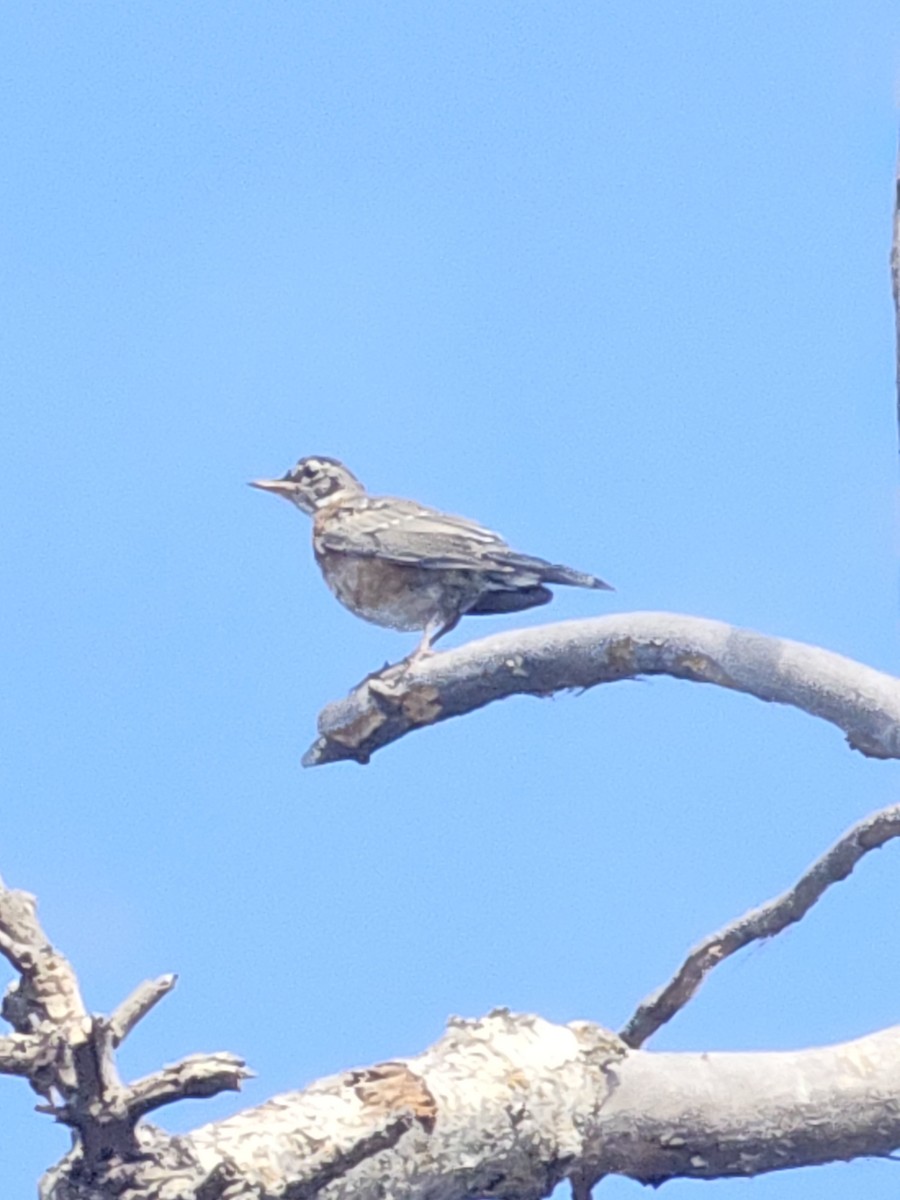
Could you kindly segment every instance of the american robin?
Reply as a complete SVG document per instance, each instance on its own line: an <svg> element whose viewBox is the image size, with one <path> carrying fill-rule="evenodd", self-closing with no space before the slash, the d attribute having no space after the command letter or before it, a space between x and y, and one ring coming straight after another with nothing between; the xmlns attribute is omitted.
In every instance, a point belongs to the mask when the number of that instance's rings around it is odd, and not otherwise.
<svg viewBox="0 0 900 1200"><path fill-rule="evenodd" d="M256 479L251 486L282 496L313 517L314 556L330 589L351 612L373 623L401 630L423 630L423 635L409 662L428 655L435 641L455 627L463 615L508 613L543 605L553 599L547 583L608 590L612 587L597 577L514 551L499 535L471 521L405 499L369 495L356 477L338 460L326 457L304 457L280 479Z"/></svg>

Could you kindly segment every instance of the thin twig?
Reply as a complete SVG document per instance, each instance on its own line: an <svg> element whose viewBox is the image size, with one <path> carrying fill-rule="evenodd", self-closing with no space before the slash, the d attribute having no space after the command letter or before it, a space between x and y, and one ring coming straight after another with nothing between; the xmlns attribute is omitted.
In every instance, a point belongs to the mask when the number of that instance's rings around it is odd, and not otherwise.
<svg viewBox="0 0 900 1200"><path fill-rule="evenodd" d="M900 805L892 805L859 821L804 873L794 886L780 896L749 912L710 936L693 948L670 981L643 1001L620 1033L621 1039L634 1049L640 1047L689 1002L713 967L750 943L773 936L800 920L832 885L848 877L858 862L868 853L900 835Z"/></svg>

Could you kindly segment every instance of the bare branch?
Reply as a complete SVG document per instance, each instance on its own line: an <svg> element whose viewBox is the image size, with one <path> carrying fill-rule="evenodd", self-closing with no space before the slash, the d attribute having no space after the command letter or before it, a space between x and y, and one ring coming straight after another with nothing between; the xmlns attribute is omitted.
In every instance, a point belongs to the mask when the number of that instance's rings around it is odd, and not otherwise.
<svg viewBox="0 0 900 1200"><path fill-rule="evenodd" d="M79 1155L87 1169L131 1159L141 1151L137 1123L149 1111L184 1098L213 1095L225 1089L235 1090L248 1075L243 1063L232 1055L193 1056L129 1086L119 1078L114 1051L137 1022L174 986L176 976L168 975L140 985L108 1019L89 1015L82 1001L75 972L66 958L51 945L38 921L34 896L5 887L0 881L0 950L21 976L7 990L0 1011L16 1032L0 1041L0 1074L24 1076L45 1101L39 1109L77 1131Z"/></svg>
<svg viewBox="0 0 900 1200"><path fill-rule="evenodd" d="M15 1034L7 1037L0 1037L0 1074L20 1076L30 1078L39 1068L47 1066L52 1059L52 1048L48 1047L46 1040L36 1035Z"/></svg>
<svg viewBox="0 0 900 1200"><path fill-rule="evenodd" d="M20 1034L35 1030L48 1023L57 1027L80 1021L87 1015L74 971L68 961L52 947L37 918L35 898L27 892L8 889L0 883L0 951L21 976L20 982L7 991L2 1007L2 1015Z"/></svg>
<svg viewBox="0 0 900 1200"><path fill-rule="evenodd" d="M624 613L598 618L505 632L429 657L409 667L398 664L366 679L345 699L328 705L319 716L319 737L302 761L308 766L349 759L365 764L374 752L416 729L472 711L494 701L517 694L546 696L562 689L584 689L603 683L661 674L695 682L711 683L768 701L791 705L843 729L852 748L875 758L900 758L900 680L846 658L813 646L739 629L720 622L667 613Z"/></svg>
<svg viewBox="0 0 900 1200"><path fill-rule="evenodd" d="M212 1055L197 1054L185 1058L131 1084L127 1090L127 1107L133 1121L160 1107L188 1098L207 1098L225 1091L238 1091L242 1081L252 1077L253 1073L247 1069L244 1061L233 1054L222 1052Z"/></svg>
<svg viewBox="0 0 900 1200"><path fill-rule="evenodd" d="M802 918L832 885L847 878L861 859L868 853L900 835L900 805L892 805L858 822L806 871L794 886L780 896L749 912L710 936L694 947L669 982L644 1000L619 1034L630 1047L640 1047L689 1002L711 970L718 964L752 942L774 936Z"/></svg>
<svg viewBox="0 0 900 1200"><path fill-rule="evenodd" d="M138 1129L139 1153L94 1164L90 1193L77 1188L85 1179L83 1151L78 1147L42 1181L42 1200L127 1194L137 1200L172 1193L189 1200L259 1195L308 1200L326 1190L330 1200L416 1200L440 1194L446 1200L468 1200L481 1195L540 1198L565 1179L572 1179L585 1200L592 1183L610 1173L657 1185L667 1179L732 1177L893 1152L900 1146L900 1029L887 1030L850 1043L796 1052L660 1054L628 1050L615 1035L587 1021L556 1026L538 1017L498 1010L479 1020L454 1019L437 1043L416 1057L330 1077L219 1122L173 1137L146 1124Z"/></svg>
<svg viewBox="0 0 900 1200"><path fill-rule="evenodd" d="M131 1031L152 1009L161 1000L175 987L178 977L174 974L166 974L154 980L141 983L118 1007L109 1018L107 1023L114 1046L118 1047L125 1039Z"/></svg>
<svg viewBox="0 0 900 1200"><path fill-rule="evenodd" d="M386 1066L408 1081L381 1093L360 1084L364 1071L334 1076L187 1135L183 1142L209 1175L225 1162L249 1188L264 1187L266 1193L307 1198L326 1182L334 1200L362 1200L389 1195L394 1200L415 1200L435 1194L454 1200L485 1195L535 1197L546 1195L563 1179L575 1179L585 1198L590 1184L606 1174L619 1174L650 1184L670 1179L738 1176L895 1150L900 1143L900 1028L842 1045L786 1053L660 1054L628 1050L614 1035L587 1021L558 1027L537 1017L497 1010L481 1020L452 1020L444 1037L420 1056Z"/></svg>
<svg viewBox="0 0 900 1200"><path fill-rule="evenodd" d="M119 1021L64 1012L60 1025L45 1017L35 1031L0 1040L0 1067L43 1086L44 1110L78 1134L71 1152L41 1182L42 1200L94 1200L127 1193L138 1200L176 1192L186 1200L233 1200L240 1195L261 1194L311 1200L326 1191L332 1200L419 1199L426 1194L461 1200L481 1195L541 1197L566 1178L585 1199L594 1181L610 1173L656 1184L668 1178L716 1178L895 1152L900 1144L900 1029L887 1030L847 1045L779 1054L653 1054L631 1049L616 1035L589 1021L556 1026L537 1017L497 1010L481 1020L452 1019L444 1038L417 1057L346 1072L189 1134L173 1135L138 1121L145 1113L179 1099L238 1088L248 1074L241 1060L229 1054L192 1056L131 1085L119 1081L113 1054L113 1040L164 986L161 982L139 990L119 1011ZM827 856L829 878L840 878L864 852L897 833L900 809L865 822ZM18 957L32 974L16 1016L44 1012L28 1005L29 995L45 995L41 963L49 963L52 981L66 960L49 945L34 945ZM0 927L10 930L15 912L32 910L12 939L20 948L39 933L32 905L0 890ZM822 888L813 880L798 886L797 914Z"/></svg>

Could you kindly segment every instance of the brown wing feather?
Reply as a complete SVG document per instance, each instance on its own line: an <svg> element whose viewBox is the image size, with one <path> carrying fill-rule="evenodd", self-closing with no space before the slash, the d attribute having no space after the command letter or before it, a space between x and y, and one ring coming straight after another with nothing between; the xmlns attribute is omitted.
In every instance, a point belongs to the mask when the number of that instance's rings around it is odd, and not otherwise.
<svg viewBox="0 0 900 1200"><path fill-rule="evenodd" d="M410 501L388 497L368 498L361 504L351 503L327 511L326 530L315 529L316 548L332 552L377 557L393 562L434 569L477 570L490 573L495 587L536 588L542 581L609 590L609 586L594 576L514 551L500 535L466 518L445 513ZM532 604L546 602L533 599Z"/></svg>

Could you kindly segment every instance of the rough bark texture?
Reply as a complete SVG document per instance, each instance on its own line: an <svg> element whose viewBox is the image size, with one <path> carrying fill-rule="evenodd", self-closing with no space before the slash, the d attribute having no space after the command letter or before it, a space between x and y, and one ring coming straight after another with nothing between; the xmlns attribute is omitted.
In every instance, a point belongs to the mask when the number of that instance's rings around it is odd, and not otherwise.
<svg viewBox="0 0 900 1200"><path fill-rule="evenodd" d="M617 1174L655 1185L671 1178L720 1178L891 1152L900 1142L900 1030L894 1028L848 1044L788 1053L660 1054L628 1050L612 1033L585 1021L562 1026L499 1009L480 1021L454 1020L441 1040L419 1057L338 1075L177 1139L146 1129L144 1161L117 1161L84 1177L75 1153L43 1182L42 1200L104 1200L114 1194L132 1197L288 1197L292 1200L477 1200L539 1200L567 1177L582 1198L603 1175Z"/></svg>
<svg viewBox="0 0 900 1200"><path fill-rule="evenodd" d="M76 1146L65 1167L44 1184L44 1195L119 1195L113 1185L115 1171L143 1158L150 1138L161 1153L146 1162L148 1169L171 1168L170 1138L136 1125L149 1111L182 1098L211 1096L222 1090L236 1090L248 1074L241 1060L232 1054L194 1055L132 1084L123 1083L116 1068L115 1051L134 1026L174 985L174 975L140 985L108 1019L87 1012L72 965L48 940L38 920L34 896L6 888L0 880L0 952L20 976L5 992L0 1014L13 1027L13 1034L0 1040L0 1073L25 1077L43 1102L37 1109L72 1129ZM104 1190L94 1190L99 1179Z"/></svg>
<svg viewBox="0 0 900 1200"><path fill-rule="evenodd" d="M621 1037L587 1020L561 1026L500 1008L481 1020L453 1019L441 1041L415 1058L345 1072L188 1134L175 1137L140 1121L147 1113L168 1103L238 1087L249 1072L233 1054L195 1055L129 1085L116 1074L115 1051L130 1031L175 985L171 975L140 985L108 1019L86 1013L73 969L40 929L32 896L0 887L0 951L20 974L3 1001L3 1015L15 1032L0 1041L0 1073L24 1076L45 1101L38 1109L72 1127L74 1148L41 1182L41 1200L212 1200L241 1197L339 1200L477 1200L538 1200L568 1178L576 1200L586 1200L594 1183L613 1173L655 1185L671 1178L719 1178L889 1153L900 1146L900 1028L888 1029L846 1045L773 1054L655 1054L634 1048L684 1005L714 964L755 938L770 936L803 916L831 884L845 878L864 855L900 834L900 804L860 821L810 868L789 891L728 926L693 950L669 984L640 1006Z"/></svg>
<svg viewBox="0 0 900 1200"><path fill-rule="evenodd" d="M302 761L308 766L349 759L365 764L375 751L418 728L468 713L491 702L516 694L545 696L563 689L583 689L624 679L663 674L693 682L709 683L752 695L761 700L791 705L842 728L851 747L875 758L900 758L900 680L824 649L736 628L716 621L669 613L623 613L502 633L435 655L410 666L399 664L366 678L346 699L329 704L319 716L319 736Z"/></svg>

